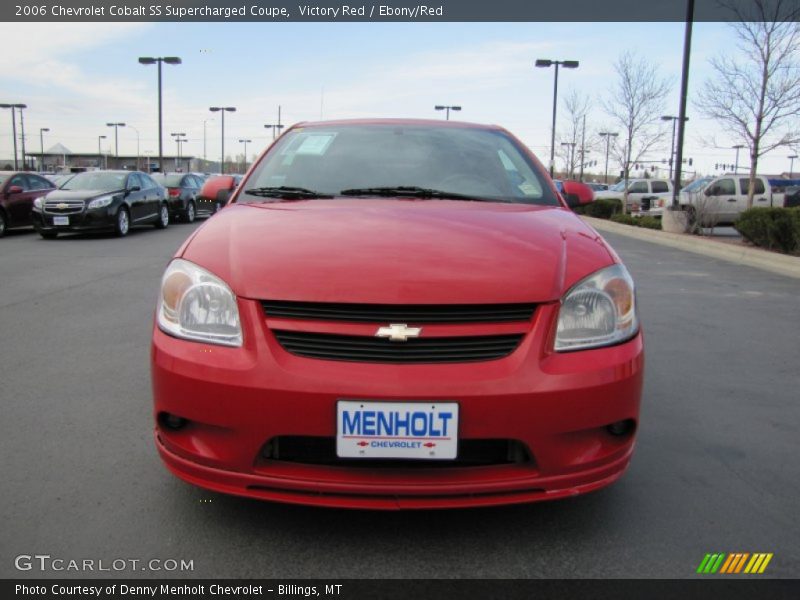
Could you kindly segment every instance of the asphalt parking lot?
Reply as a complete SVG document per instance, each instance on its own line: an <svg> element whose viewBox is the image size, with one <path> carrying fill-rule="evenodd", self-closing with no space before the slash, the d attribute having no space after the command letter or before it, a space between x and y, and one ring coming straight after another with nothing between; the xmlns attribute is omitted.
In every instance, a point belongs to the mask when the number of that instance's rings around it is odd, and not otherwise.
<svg viewBox="0 0 800 600"><path fill-rule="evenodd" d="M795 578L800 572L798 501L800 494L800 420L798 351L800 334L800 281L614 235L606 235L635 276L647 344L647 371L638 449L628 473L614 486L587 496L550 503L467 511L386 513L331 510L278 505L211 494L178 481L162 467L153 446L148 355L153 309L160 275L169 258L196 225L175 225L165 231L135 230L127 238L67 236L48 242L31 232L10 232L0 243L0 390L3 417L0 421L2 532L0 539L0 577L82 576L103 574L19 572L14 567L15 555L40 553L68 559L193 559L194 572L174 575L206 578L469 577L506 578L551 577L691 577L706 552L774 552L766 575ZM127 571L119 575L153 577L165 574Z"/></svg>

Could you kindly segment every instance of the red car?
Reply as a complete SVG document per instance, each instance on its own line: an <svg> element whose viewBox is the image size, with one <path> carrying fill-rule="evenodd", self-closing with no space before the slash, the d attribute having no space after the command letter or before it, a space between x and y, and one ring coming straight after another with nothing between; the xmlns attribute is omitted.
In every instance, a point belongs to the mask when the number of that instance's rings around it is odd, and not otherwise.
<svg viewBox="0 0 800 600"><path fill-rule="evenodd" d="M228 203L231 195L238 185L243 176L238 175L221 175L209 177L203 184L197 196L198 205L197 212L199 216L209 216L215 214Z"/></svg>
<svg viewBox="0 0 800 600"><path fill-rule="evenodd" d="M199 228L178 251L163 275L151 345L156 447L169 470L183 480L213 491L275 501L337 507L386 509L485 506L569 497L604 487L621 477L631 458L638 423L643 371L643 346L632 279L612 249L565 206L538 160L503 128L445 121L368 120L303 123L291 128L257 160L225 210Z"/></svg>
<svg viewBox="0 0 800 600"><path fill-rule="evenodd" d="M33 223L31 215L34 201L55 189L55 185L45 178L35 174L26 172L0 171L0 238L5 235L7 229L19 227L30 227Z"/></svg>
<svg viewBox="0 0 800 600"><path fill-rule="evenodd" d="M581 182L570 180L558 180L555 182L558 190L570 208L573 208L591 203L595 198L593 189L588 185Z"/></svg>

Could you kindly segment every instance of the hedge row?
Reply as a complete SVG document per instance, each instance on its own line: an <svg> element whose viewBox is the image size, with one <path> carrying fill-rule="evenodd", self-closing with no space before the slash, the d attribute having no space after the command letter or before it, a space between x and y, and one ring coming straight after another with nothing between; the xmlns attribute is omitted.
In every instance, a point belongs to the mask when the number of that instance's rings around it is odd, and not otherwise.
<svg viewBox="0 0 800 600"><path fill-rule="evenodd" d="M610 220L614 222L651 229L661 230L661 221L657 218L648 216L644 217L634 217L630 215L618 213L611 216Z"/></svg>
<svg viewBox="0 0 800 600"><path fill-rule="evenodd" d="M575 213L592 217L604 219L609 219L614 215L622 212L622 202L618 199L598 199L588 204L578 206L574 208Z"/></svg>
<svg viewBox="0 0 800 600"><path fill-rule="evenodd" d="M735 229L747 240L757 246L792 254L800 254L800 207L792 208L752 208L743 212L734 224Z"/></svg>

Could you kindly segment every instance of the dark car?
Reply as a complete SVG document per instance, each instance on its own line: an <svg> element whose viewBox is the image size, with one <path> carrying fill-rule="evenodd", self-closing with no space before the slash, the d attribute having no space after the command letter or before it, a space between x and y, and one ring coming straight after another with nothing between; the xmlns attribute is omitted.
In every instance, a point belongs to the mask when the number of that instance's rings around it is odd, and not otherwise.
<svg viewBox="0 0 800 600"><path fill-rule="evenodd" d="M34 200L53 190L55 186L45 178L32 173L0 171L0 238L10 228L31 226L31 213Z"/></svg>
<svg viewBox="0 0 800 600"><path fill-rule="evenodd" d="M165 189L143 172L118 170L114 171L92 171L78 174L60 187L34 202L32 213L34 226L43 238L55 238L60 232L89 232L112 231L121 237L127 235L131 226L152 224L161 230L169 225L169 213Z"/></svg>
<svg viewBox="0 0 800 600"><path fill-rule="evenodd" d="M62 186L65 183L74 177L76 173L65 173L60 174L53 174L45 176L48 180L52 182L57 188Z"/></svg>
<svg viewBox="0 0 800 600"><path fill-rule="evenodd" d="M154 173L151 178L167 189L170 218L175 220L179 219L189 223L194 222L197 212L197 196L203 184L202 178L192 173Z"/></svg>
<svg viewBox="0 0 800 600"><path fill-rule="evenodd" d="M209 177L203 184L198 197L198 215L209 216L215 213L225 206L233 192L236 188L241 180L243 175L221 175Z"/></svg>

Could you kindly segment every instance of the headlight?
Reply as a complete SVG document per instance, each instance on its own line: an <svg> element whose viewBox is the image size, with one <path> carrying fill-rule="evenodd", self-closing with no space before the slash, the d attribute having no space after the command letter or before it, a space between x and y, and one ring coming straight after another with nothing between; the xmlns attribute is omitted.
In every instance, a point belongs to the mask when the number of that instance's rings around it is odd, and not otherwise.
<svg viewBox="0 0 800 600"><path fill-rule="evenodd" d="M186 260L176 259L170 263L163 276L157 311L157 322L160 329L173 336L185 339L238 347L242 345L242 334L236 298L228 285L216 276Z"/></svg>
<svg viewBox="0 0 800 600"><path fill-rule="evenodd" d="M44 201L42 197L38 197L34 199L33 203L33 207L36 209L41 211L43 206Z"/></svg>
<svg viewBox="0 0 800 600"><path fill-rule="evenodd" d="M633 280L624 266L618 264L603 269L584 279L567 292L561 301L555 345L555 351L565 351L592 348L611 345L631 339L638 332L639 324L635 301L635 292Z"/></svg>
<svg viewBox="0 0 800 600"><path fill-rule="evenodd" d="M111 204L113 200L113 196L104 196L96 198L89 203L87 209L96 209L105 207Z"/></svg>

